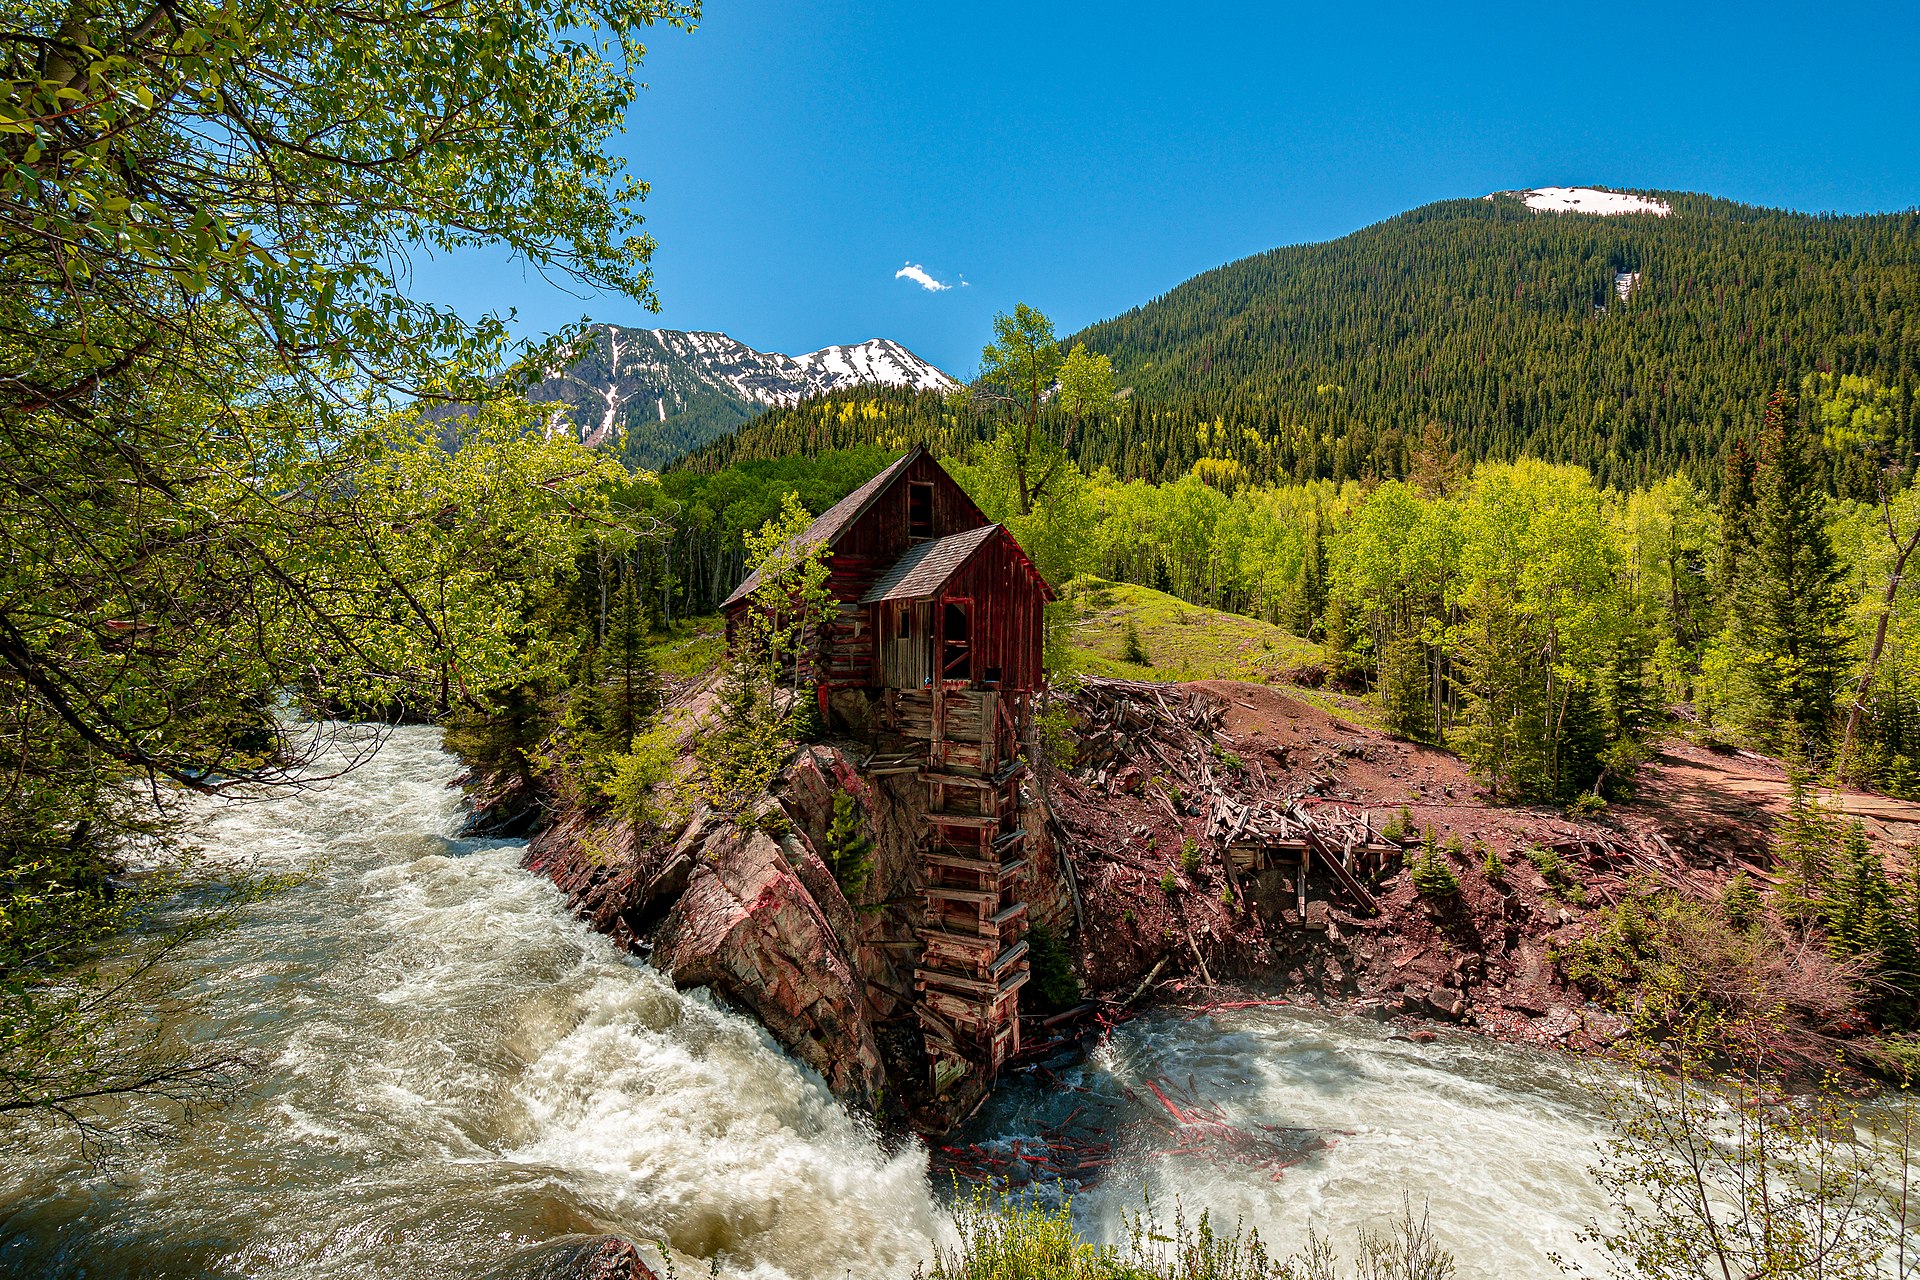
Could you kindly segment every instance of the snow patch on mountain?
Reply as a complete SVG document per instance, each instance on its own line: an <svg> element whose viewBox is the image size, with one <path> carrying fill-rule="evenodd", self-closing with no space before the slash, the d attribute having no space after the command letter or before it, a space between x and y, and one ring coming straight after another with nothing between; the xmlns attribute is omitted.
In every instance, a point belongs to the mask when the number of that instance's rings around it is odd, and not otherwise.
<svg viewBox="0 0 1920 1280"><path fill-rule="evenodd" d="M1509 193L1517 196L1532 210L1544 212L1566 212L1605 216L1644 213L1665 217L1672 213L1671 205L1658 199L1588 187L1547 187Z"/></svg>
<svg viewBox="0 0 1920 1280"><path fill-rule="evenodd" d="M657 427L682 414L697 413L705 424L694 434L710 436L730 414L735 422L762 408L791 405L803 399L853 386L890 386L933 391L955 390L959 383L897 342L878 338L857 344L832 346L797 356L761 352L723 333L599 325L592 328L581 356L570 368L553 372L529 393L530 400L568 404L583 442L593 446L619 443L622 433L650 419Z"/></svg>

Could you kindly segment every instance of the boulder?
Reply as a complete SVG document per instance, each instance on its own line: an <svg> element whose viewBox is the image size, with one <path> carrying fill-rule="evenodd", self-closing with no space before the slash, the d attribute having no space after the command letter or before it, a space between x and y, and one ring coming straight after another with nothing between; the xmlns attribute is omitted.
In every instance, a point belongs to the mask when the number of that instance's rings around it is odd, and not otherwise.
<svg viewBox="0 0 1920 1280"><path fill-rule="evenodd" d="M484 1273L484 1280L657 1280L656 1274L647 1266L631 1243L617 1236L569 1236L526 1248Z"/></svg>
<svg viewBox="0 0 1920 1280"><path fill-rule="evenodd" d="M807 879L833 881L803 838L793 834L777 841L761 830L716 829L693 868L686 887L656 935L653 962L680 987L706 986L730 1003L750 1013L800 1061L820 1074L837 1097L870 1109L880 1095L884 1072L877 1044L862 1012L862 988L829 917L796 869L790 853L813 864ZM835 889L842 912L847 906Z"/></svg>

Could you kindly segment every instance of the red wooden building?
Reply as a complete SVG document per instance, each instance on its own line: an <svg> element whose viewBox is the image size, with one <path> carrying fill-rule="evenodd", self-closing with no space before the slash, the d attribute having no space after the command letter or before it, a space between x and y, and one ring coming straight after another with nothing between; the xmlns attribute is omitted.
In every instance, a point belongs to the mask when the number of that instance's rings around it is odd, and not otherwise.
<svg viewBox="0 0 1920 1280"><path fill-rule="evenodd" d="M916 986L936 1092L978 1072L993 1073L1018 1046L1017 993L1028 977L1024 875L1028 862L1020 783L1026 768L1019 758L1035 693L1043 686L1044 607L1055 595L1007 529L989 521L929 453L918 446L813 521L801 540L826 545L837 614L823 631L812 660L823 711L836 720L872 724L896 751L888 757L890 772L918 772L927 784L927 839L921 855L925 895ZM759 582L757 573L742 583L723 605L731 632ZM847 698L858 702L864 714L842 717Z"/></svg>

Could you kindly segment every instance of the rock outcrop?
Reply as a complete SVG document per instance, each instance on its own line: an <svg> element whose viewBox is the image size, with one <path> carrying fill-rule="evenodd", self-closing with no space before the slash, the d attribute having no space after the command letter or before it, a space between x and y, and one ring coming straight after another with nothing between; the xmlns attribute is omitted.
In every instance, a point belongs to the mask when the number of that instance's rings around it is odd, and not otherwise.
<svg viewBox="0 0 1920 1280"><path fill-rule="evenodd" d="M804 834L793 832L776 838L764 830L742 830L732 824L710 823L696 848L686 884L656 935L652 959L680 987L703 986L754 1017L799 1060L822 1076L837 1096L871 1109L887 1077L872 1030L865 1017L862 985L842 936L851 933L851 907ZM828 913L842 917L842 931L836 931ZM762 818L774 819L775 805Z"/></svg>
<svg viewBox="0 0 1920 1280"><path fill-rule="evenodd" d="M679 987L704 987L758 1020L796 1059L819 1074L838 1098L866 1109L899 1106L925 1126L939 1127L945 1112L925 1095L929 1073L914 1014L915 909L925 880L918 854L924 837L928 787L914 772L875 777L861 769L858 745L806 745L783 768L757 812L741 825L702 809L663 847L637 840L631 827L576 809L563 811L530 841L525 865L555 881L579 915L627 949L642 952ZM830 866L836 800L850 795L864 835L872 842L857 899L850 901ZM1035 832L1032 911L1043 922L1059 924L1070 914L1068 895L1036 804L1028 813Z"/></svg>

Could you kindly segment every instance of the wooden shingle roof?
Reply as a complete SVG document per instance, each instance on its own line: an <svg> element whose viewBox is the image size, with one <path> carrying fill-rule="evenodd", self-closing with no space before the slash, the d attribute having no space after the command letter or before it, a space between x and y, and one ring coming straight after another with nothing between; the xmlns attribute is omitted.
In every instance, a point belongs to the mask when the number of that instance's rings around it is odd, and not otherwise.
<svg viewBox="0 0 1920 1280"><path fill-rule="evenodd" d="M997 524L992 524L914 546L903 555L875 584L861 600L861 605L895 600L922 599L935 594L974 553L1003 528Z"/></svg>
<svg viewBox="0 0 1920 1280"><path fill-rule="evenodd" d="M797 540L801 546L824 542L830 547L860 516L881 493L926 450L920 446L916 446L813 520ZM760 584L760 573L755 569L720 606L723 611L745 598Z"/></svg>

